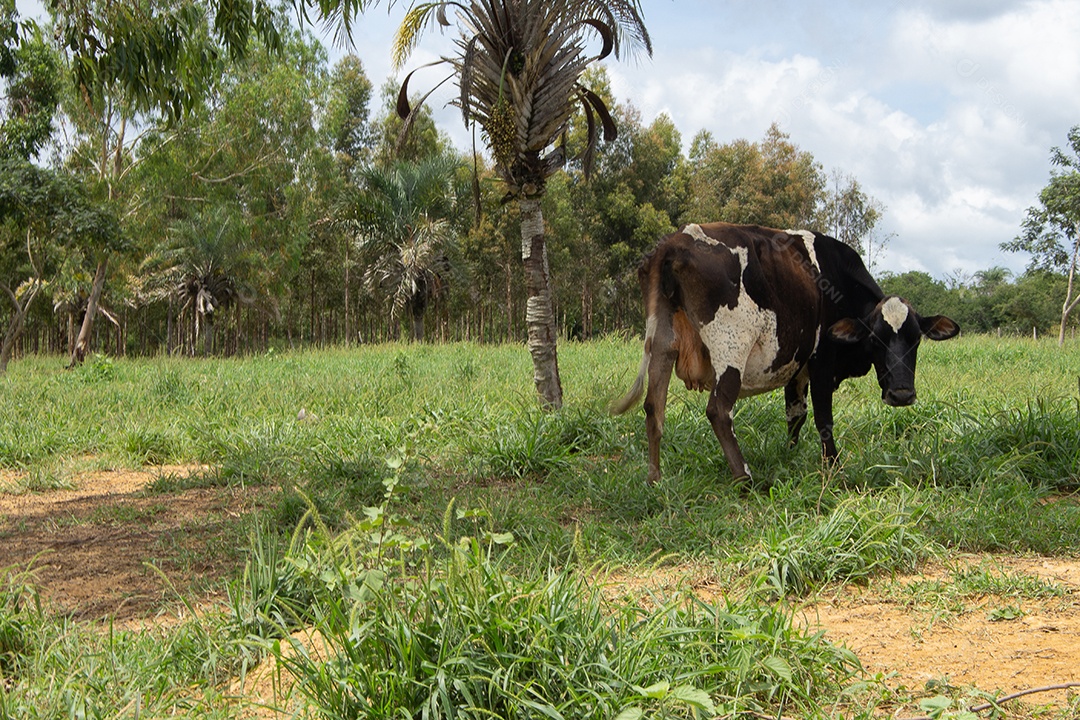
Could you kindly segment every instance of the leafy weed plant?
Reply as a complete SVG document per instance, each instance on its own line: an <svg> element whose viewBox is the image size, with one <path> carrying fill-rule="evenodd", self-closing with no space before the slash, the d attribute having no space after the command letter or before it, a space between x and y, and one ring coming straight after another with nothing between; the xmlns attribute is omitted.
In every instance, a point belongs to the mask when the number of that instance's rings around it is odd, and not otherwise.
<svg viewBox="0 0 1080 720"><path fill-rule="evenodd" d="M312 617L326 654L313 654L296 638L269 645L319 715L342 717L399 717L403 713L430 718L548 717L600 718L689 717L786 707L812 707L819 690L836 687L859 667L853 655L826 643L820 635L805 635L795 630L789 610L751 598L712 605L687 595L672 598L659 607L611 603L583 574L553 565L524 575L507 572L506 558L513 552L512 535L483 529L484 512L447 511L439 541L430 543L383 527L379 520L390 517L387 503L364 511L365 518L342 537L315 536L305 543L303 559L284 560L314 571ZM449 540L452 518L475 521L472 534Z"/></svg>

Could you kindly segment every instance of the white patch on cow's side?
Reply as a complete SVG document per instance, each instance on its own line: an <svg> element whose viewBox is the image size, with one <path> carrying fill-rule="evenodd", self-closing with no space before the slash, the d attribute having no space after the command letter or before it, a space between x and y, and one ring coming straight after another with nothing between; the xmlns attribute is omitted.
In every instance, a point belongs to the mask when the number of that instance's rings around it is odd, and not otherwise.
<svg viewBox="0 0 1080 720"><path fill-rule="evenodd" d="M882 306L881 310L883 319L890 325L894 332L898 332L907 319L909 311L908 307L903 301L896 297L890 297Z"/></svg>
<svg viewBox="0 0 1080 720"><path fill-rule="evenodd" d="M790 235L797 235L802 237L804 246L808 254L811 265L820 273L820 267L817 259L815 245L815 236L812 231L804 230L785 230Z"/></svg>
<svg viewBox="0 0 1080 720"><path fill-rule="evenodd" d="M699 241L712 245L719 245L718 241L708 236L698 224L687 224L682 230L683 233Z"/></svg>
<svg viewBox="0 0 1080 720"><path fill-rule="evenodd" d="M718 381L726 368L734 368L740 371L741 377L740 397L758 394L783 386L799 369L799 364L792 359L775 372L772 368L780 352L777 330L777 316L774 311L761 307L747 294L742 277L747 267L748 249L738 246L730 251L738 257L741 269L737 303L732 309L722 305L716 310L713 320L700 328L700 335L709 352Z"/></svg>

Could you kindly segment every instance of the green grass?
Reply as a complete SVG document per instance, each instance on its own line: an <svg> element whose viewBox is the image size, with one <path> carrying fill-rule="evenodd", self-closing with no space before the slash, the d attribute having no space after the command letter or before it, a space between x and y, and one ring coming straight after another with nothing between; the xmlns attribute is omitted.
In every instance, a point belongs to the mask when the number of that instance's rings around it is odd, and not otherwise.
<svg viewBox="0 0 1080 720"><path fill-rule="evenodd" d="M25 583L10 585L0 605L0 717L117 716L137 697L146 716L226 717L218 707L223 679L260 655L288 628L314 623L328 633L340 660L291 668L313 676L310 699L363 706L370 683L396 683L373 664L376 658L401 672L401 691L434 714L470 695L477 712L546 714L587 702L595 715L685 716L699 711L703 691L715 710L777 712L833 701L859 717L839 688L848 667L834 649L791 628L785 602L829 584L909 571L925 558L986 551L1074 555L1080 553L1080 404L1076 342L1060 351L1053 342L969 337L923 344L919 362L919 403L912 408L886 408L872 377L846 382L836 397L837 466L822 466L811 421L798 447L788 448L780 393L746 399L737 405L736 431L755 476L755 486L734 485L704 414L705 397L673 383L662 452L664 480L647 486L645 426L640 409L612 418L606 405L629 386L640 359L640 342L611 339L559 347L567 406L553 415L537 411L529 355L522 346L388 345L219 360L98 358L68 373L57 358L20 358L0 381L0 468L18 472L25 493L66 486L85 465L207 464L210 469L160 476L146 492L153 498L197 487L262 488L256 514L222 535L207 535L205 552L237 563L228 609L152 635L74 624L50 612ZM682 596L616 606L581 583L597 567L641 566L667 557L708 564L731 585L731 596L714 608ZM957 596L1004 581L1002 621L1037 589L987 571L985 577L949 578ZM145 510L103 509L93 522L152 523L157 505ZM158 551L182 567L199 561L196 550L162 546ZM420 645L406 644L402 634L417 618L426 618ZM532 641L550 631L558 626L562 645ZM514 543L488 555L491 540L512 535ZM428 681L454 676L447 695ZM560 656L586 668L578 676L561 665ZM379 539L379 562L370 557L372 536Z"/></svg>

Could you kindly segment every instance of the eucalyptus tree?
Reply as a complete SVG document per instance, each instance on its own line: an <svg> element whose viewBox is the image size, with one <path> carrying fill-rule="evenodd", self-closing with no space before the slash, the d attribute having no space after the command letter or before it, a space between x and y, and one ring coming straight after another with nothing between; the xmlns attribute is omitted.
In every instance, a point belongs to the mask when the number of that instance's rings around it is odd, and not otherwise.
<svg viewBox="0 0 1080 720"><path fill-rule="evenodd" d="M153 152L147 143L136 140L136 132L155 132L200 109L228 63L244 58L252 44L280 53L284 47L288 19L282 6L267 0L253 0L238 3L225 0L178 0L168 3L120 3L109 0L45 0L44 5L51 15L57 39L68 60L72 91L66 108L78 136L71 165L97 185L101 201L116 206L125 219L139 202L128 182L130 169ZM107 248L85 248L94 268L83 324L71 353L71 364L80 362L90 341L96 310L111 265L123 260ZM368 3L363 0L295 0L293 7L303 20L321 20L345 38L351 36L353 24ZM155 134L167 143L169 134ZM135 145L141 145L141 154L134 154Z"/></svg>
<svg viewBox="0 0 1080 720"><path fill-rule="evenodd" d="M13 3L0 7L0 201L0 289L4 297L0 317L6 318L0 338L0 374L5 372L16 342L23 330L31 306L46 288L55 258L63 244L71 239L70 232L73 227L83 227L88 217L81 186L66 175L43 168L31 162L52 136L60 89L60 61L37 25L31 21L19 22Z"/></svg>
<svg viewBox="0 0 1080 720"><path fill-rule="evenodd" d="M527 299L526 322L536 388L544 406L554 409L562 406L562 388L558 370L556 329L541 203L548 178L564 166L567 159L565 143L560 142L577 107L585 109L589 139L582 152L586 169L590 167L600 133L596 123L598 117L606 140L613 140L618 132L603 100L579 81L588 65L613 53L618 57L623 48L641 48L651 54L651 42L643 20L639 0L492 0L467 4L447 1L421 2L412 6L395 37L395 61L400 66L416 46L425 28L434 20L444 27L452 26L446 11L453 11L460 34L455 52L439 61L449 65L460 89L456 100L466 125L479 124L498 172L507 189L506 199L518 202L521 216L521 255L525 271ZM408 100L409 73L399 93L399 115L408 119L415 114ZM602 43L596 56L586 53L587 40L597 35Z"/></svg>
<svg viewBox="0 0 1080 720"><path fill-rule="evenodd" d="M674 231L684 212L685 199L676 189L677 170L684 164L681 153L681 136L668 115L661 113L648 124L643 123L640 111L629 102L615 104L613 114L620 129L618 140L602 147L598 153L596 178L585 184L578 170L572 173L586 235L596 247L591 255L606 271L582 279L592 286L583 289L583 296L588 291L606 322L619 326L640 321L640 298L636 270L641 257L653 248L662 235ZM603 73L590 71L593 77L602 78L602 87L608 86Z"/></svg>
<svg viewBox="0 0 1080 720"><path fill-rule="evenodd" d="M311 296L320 296L320 306L342 309L345 342L353 342L356 335L353 330L356 319L353 309L353 271L356 262L350 221L355 204L352 200L357 172L371 163L375 152L376 132L370 117L373 86L360 59L350 54L339 60L331 71L319 124L321 132L320 147L324 152L310 166L307 183L313 190L308 197L310 224L310 239L303 258L304 267L317 268L318 292L312 291Z"/></svg>
<svg viewBox="0 0 1080 720"><path fill-rule="evenodd" d="M332 69L321 123L326 141L332 151L342 173L346 178L353 168L362 166L370 162L375 142L375 131L370 119L370 107L374 88L360 58L353 54L349 54L339 60Z"/></svg>
<svg viewBox="0 0 1080 720"><path fill-rule="evenodd" d="M1051 149L1051 179L1039 194L1039 205L1029 208L1019 236L1013 240L1002 244L1002 249L1009 251L1025 251L1033 256L1029 267L1066 272L1068 277L1064 300L1061 307L1061 320L1059 332L1059 345L1063 345L1069 315L1080 303L1080 293L1076 286L1076 277L1080 255L1080 125L1071 128L1068 134L1070 154L1057 146Z"/></svg>
<svg viewBox="0 0 1080 720"><path fill-rule="evenodd" d="M54 129L54 119L60 96L60 58L49 44L40 28L33 22L20 23L12 16L6 20L0 19L0 25L8 27L2 34L12 36L0 46L0 82L4 92L0 98L0 157L29 159L37 157L40 151L50 138Z"/></svg>
<svg viewBox="0 0 1080 720"><path fill-rule="evenodd" d="M21 158L0 157L0 290L11 305L0 341L0 375L5 371L16 341L23 330L27 313L35 298L48 291L62 262L79 251L81 245L88 242L96 245L118 247L124 242L118 220L110 211L87 197L84 186L71 176L38 166Z"/></svg>
<svg viewBox="0 0 1080 720"><path fill-rule="evenodd" d="M138 168L139 205L129 221L147 241L147 257L137 272L144 276L145 299L179 301L180 307L192 311L206 351L212 350L213 317L235 300L273 314L292 289L315 222L321 217L312 197L315 187L326 187L318 167L321 146L315 111L326 95L326 56L312 39L294 31L283 35L280 53L264 48L251 48L245 58L231 63L204 105L164 131L171 139L161 147L159 138L147 137L153 152Z"/></svg>
<svg viewBox="0 0 1080 720"><path fill-rule="evenodd" d="M385 292L390 298L392 322L396 322L406 312L411 322L411 336L414 341L422 341L424 333L424 317L431 300L436 297L445 281L448 269L447 252L455 237L452 221L455 199L453 180L459 159L451 154L440 154L416 162L403 160L388 166L375 165L360 171L361 187L355 221L357 250L365 267L365 284L371 292Z"/></svg>
<svg viewBox="0 0 1080 720"><path fill-rule="evenodd" d="M691 142L690 213L692 218L748 223L781 228L802 228L812 224L815 212L824 196L825 176L821 166L810 152L801 150L774 124L759 143L740 139L721 145L716 144L705 130Z"/></svg>
<svg viewBox="0 0 1080 720"><path fill-rule="evenodd" d="M867 194L857 180L852 176L837 170L830 173L829 180L831 186L826 189L816 211L812 225L815 229L828 234L853 248L865 258L869 268L873 270L875 252L880 254L886 240L875 241L875 229L884 214L885 207L879 200Z"/></svg>

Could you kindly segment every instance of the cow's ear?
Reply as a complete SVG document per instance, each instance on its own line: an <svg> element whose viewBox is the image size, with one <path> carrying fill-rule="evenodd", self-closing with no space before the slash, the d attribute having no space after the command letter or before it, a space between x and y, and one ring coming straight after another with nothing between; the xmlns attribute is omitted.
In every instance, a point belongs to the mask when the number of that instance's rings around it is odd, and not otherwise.
<svg viewBox="0 0 1080 720"><path fill-rule="evenodd" d="M846 318L838 321L831 326L828 331L828 337L833 340L842 343L856 343L862 341L866 336L867 332L865 324L858 320L851 318Z"/></svg>
<svg viewBox="0 0 1080 720"><path fill-rule="evenodd" d="M937 315L928 317L920 318L920 327L924 335L931 340L945 340L956 336L960 331L959 325L951 319L943 315Z"/></svg>

